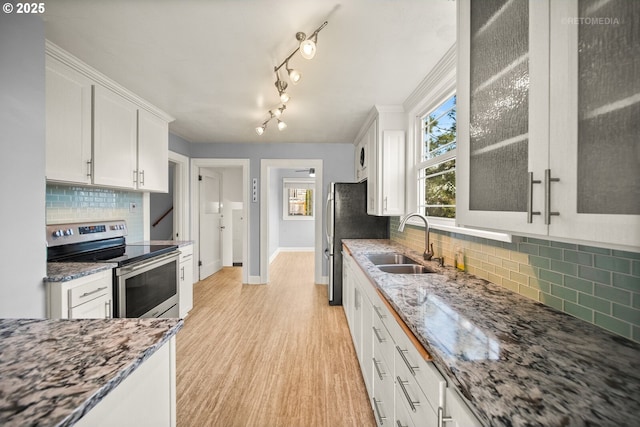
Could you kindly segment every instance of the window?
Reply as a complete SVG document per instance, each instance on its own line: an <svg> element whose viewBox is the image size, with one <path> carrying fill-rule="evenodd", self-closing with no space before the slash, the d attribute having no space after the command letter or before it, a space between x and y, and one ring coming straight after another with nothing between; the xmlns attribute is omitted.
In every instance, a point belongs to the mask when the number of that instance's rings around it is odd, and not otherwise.
<svg viewBox="0 0 640 427"><path fill-rule="evenodd" d="M421 156L417 165L418 210L427 216L443 218L455 218L456 184L455 180L456 154L456 98L455 94L421 118Z"/></svg>
<svg viewBox="0 0 640 427"><path fill-rule="evenodd" d="M315 215L314 202L314 196L315 180L311 179L289 179L285 178L283 181L283 219L288 220L313 220Z"/></svg>

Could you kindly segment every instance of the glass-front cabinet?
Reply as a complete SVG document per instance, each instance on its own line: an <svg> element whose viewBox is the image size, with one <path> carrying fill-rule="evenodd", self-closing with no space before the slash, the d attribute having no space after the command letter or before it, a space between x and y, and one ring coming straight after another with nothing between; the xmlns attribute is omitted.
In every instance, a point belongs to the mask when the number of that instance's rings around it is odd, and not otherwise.
<svg viewBox="0 0 640 427"><path fill-rule="evenodd" d="M617 0L606 2L591 0L505 0L487 1L459 0L458 115L457 221L458 225L611 244L636 249L640 246L640 127L636 118L640 116L640 56L640 2Z"/></svg>

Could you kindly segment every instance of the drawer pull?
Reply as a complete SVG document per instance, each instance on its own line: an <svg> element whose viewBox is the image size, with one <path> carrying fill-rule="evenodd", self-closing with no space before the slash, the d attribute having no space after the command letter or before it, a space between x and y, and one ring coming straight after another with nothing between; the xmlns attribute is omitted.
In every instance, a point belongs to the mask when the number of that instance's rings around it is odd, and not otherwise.
<svg viewBox="0 0 640 427"><path fill-rule="evenodd" d="M373 360L374 366L378 375L380 379L380 380L384 380L384 378L386 375L386 373L381 370L379 364L380 362L377 361L374 356Z"/></svg>
<svg viewBox="0 0 640 427"><path fill-rule="evenodd" d="M109 287L105 286L96 289L90 292L86 292L78 297L80 298L84 298L91 295L107 289Z"/></svg>
<svg viewBox="0 0 640 427"><path fill-rule="evenodd" d="M418 401L413 401L408 392L404 384L408 384L408 381L404 381L399 377L401 376L397 376L397 380L410 407L413 412L416 412L416 406L419 406L420 402Z"/></svg>
<svg viewBox="0 0 640 427"><path fill-rule="evenodd" d="M400 420L396 420L397 424L397 427L408 427L407 425L403 425Z"/></svg>
<svg viewBox="0 0 640 427"><path fill-rule="evenodd" d="M379 408L377 398L376 400L374 396L373 401L376 413L381 425L384 424L384 420L386 420L386 416L382 415Z"/></svg>
<svg viewBox="0 0 640 427"><path fill-rule="evenodd" d="M376 337L380 344L386 341L384 337L381 336L379 331L376 327L372 327L373 330Z"/></svg>
<svg viewBox="0 0 640 427"><path fill-rule="evenodd" d="M444 423L453 421L455 420L451 417L445 417L443 408L441 407L442 406L438 407L438 422L437 426L440 427L444 427Z"/></svg>
<svg viewBox="0 0 640 427"><path fill-rule="evenodd" d="M373 308L377 315L382 319L386 318L387 317L386 314L382 313L381 312L379 307L374 305Z"/></svg>
<svg viewBox="0 0 640 427"><path fill-rule="evenodd" d="M398 346L396 346L396 348L412 375L414 376L417 374L414 372L419 370L419 366L412 366L404 354L408 351L402 349Z"/></svg>
<svg viewBox="0 0 640 427"><path fill-rule="evenodd" d="M110 299L106 302L105 303L105 318L108 319L112 318L112 312L111 299Z"/></svg>

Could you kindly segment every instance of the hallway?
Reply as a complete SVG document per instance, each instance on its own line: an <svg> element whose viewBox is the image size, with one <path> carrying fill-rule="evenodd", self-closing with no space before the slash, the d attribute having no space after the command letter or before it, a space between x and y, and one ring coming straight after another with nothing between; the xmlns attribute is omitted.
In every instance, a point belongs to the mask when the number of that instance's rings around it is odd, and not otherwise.
<svg viewBox="0 0 640 427"><path fill-rule="evenodd" d="M179 427L204 426L374 426L373 414L369 404L342 307L332 307L327 304L326 286L313 284L313 252L287 253L279 254L270 267L272 282L268 285L242 285L240 268L225 268L209 278L194 285L194 307L177 339L177 411Z"/></svg>

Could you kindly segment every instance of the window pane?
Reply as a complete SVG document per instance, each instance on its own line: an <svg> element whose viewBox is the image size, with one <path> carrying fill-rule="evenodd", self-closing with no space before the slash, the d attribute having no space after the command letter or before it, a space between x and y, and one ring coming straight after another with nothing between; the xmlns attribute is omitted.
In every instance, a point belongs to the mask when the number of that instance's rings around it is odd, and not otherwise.
<svg viewBox="0 0 640 427"><path fill-rule="evenodd" d="M313 216L313 190L306 189L288 188L288 195L289 200L288 207L288 216Z"/></svg>
<svg viewBox="0 0 640 427"><path fill-rule="evenodd" d="M455 218L455 201L456 197L455 176L455 158L424 169L421 172L421 179L424 178L424 192L425 198L424 203L425 215L446 218Z"/></svg>
<svg viewBox="0 0 640 427"><path fill-rule="evenodd" d="M422 119L423 138L422 161L431 159L453 150L456 148L456 96L454 95L442 104L435 110Z"/></svg>

